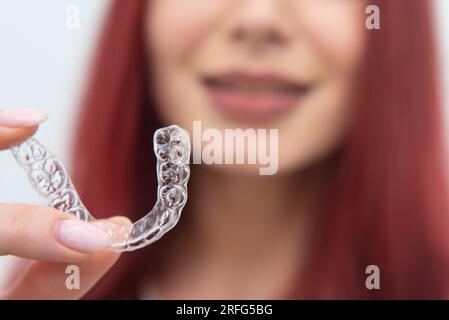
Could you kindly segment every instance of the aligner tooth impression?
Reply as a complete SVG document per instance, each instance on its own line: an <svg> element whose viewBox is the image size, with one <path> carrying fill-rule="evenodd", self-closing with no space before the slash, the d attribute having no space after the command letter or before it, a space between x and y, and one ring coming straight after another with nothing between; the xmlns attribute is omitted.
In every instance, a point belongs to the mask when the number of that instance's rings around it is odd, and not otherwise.
<svg viewBox="0 0 449 320"><path fill-rule="evenodd" d="M131 251L144 247L156 241L176 225L187 200L187 185L190 175L189 163L190 155L190 139L188 131L176 125L172 125L157 130L154 134L153 141L154 152L157 160L156 170L158 179L157 200L152 210L132 225L131 229L117 228L113 235L115 242L111 245L110 250L122 252ZM88 222L95 222L95 218L91 215L82 202L63 164L35 138L31 138L11 147L12 154L20 166L26 171L31 185L39 194L47 200L49 206L72 215L81 220Z"/></svg>

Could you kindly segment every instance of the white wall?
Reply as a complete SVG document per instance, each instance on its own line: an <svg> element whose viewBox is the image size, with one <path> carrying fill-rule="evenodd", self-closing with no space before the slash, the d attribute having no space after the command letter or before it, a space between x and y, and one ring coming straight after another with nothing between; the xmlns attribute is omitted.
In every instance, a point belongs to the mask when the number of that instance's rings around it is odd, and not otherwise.
<svg viewBox="0 0 449 320"><path fill-rule="evenodd" d="M49 120L41 128L37 134L51 149L65 161L67 161L67 144L71 127L71 120L83 77L92 42L96 35L107 0L42 0L38 1L22 0L0 0L0 108L27 106L39 108L50 115ZM0 202L10 202L43 203L27 183L25 175L13 160L9 152L0 152ZM445 59L444 68L446 76L444 84L447 104L449 111L449 0L436 0L442 49L442 55ZM69 30L66 26L66 8L72 4L78 5L81 15L80 30ZM0 258L0 278L8 262L8 258Z"/></svg>
<svg viewBox="0 0 449 320"><path fill-rule="evenodd" d="M35 107L49 114L49 119L39 130L36 136L46 143L63 161L67 163L67 142L69 141L73 114L91 49L99 28L101 17L108 0L0 0L0 108L19 107ZM42 200L29 186L25 174L17 165L9 152L0 152L0 202L12 202L44 204ZM80 10L80 30L71 30L66 27L66 9L72 4L77 5ZM7 266L12 259L0 256L0 281Z"/></svg>
<svg viewBox="0 0 449 320"><path fill-rule="evenodd" d="M446 115L446 121L448 129L449 127L449 0L435 0L436 4L436 14L439 23L438 27L439 31L440 41L441 56L443 60L443 73L444 77L443 80L443 91L445 95ZM448 131L448 137L449 135L449 129Z"/></svg>

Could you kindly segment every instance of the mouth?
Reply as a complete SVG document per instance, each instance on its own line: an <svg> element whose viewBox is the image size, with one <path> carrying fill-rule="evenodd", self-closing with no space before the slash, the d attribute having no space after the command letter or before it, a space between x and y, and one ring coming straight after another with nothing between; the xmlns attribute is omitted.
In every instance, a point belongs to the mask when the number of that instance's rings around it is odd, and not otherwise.
<svg viewBox="0 0 449 320"><path fill-rule="evenodd" d="M232 117L236 117L245 120L262 120L271 119L284 113L300 105L299 101L311 91L312 85L292 80L286 77L271 73L258 74L242 72L232 72L216 75L202 77L202 83L206 90L212 105L222 112Z"/></svg>

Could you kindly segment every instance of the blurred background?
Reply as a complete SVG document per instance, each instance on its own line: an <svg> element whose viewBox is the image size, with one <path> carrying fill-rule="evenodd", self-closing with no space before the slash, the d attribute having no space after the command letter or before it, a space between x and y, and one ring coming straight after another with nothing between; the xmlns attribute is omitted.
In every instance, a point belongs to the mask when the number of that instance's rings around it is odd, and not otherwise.
<svg viewBox="0 0 449 320"><path fill-rule="evenodd" d="M68 160L68 151L74 116L84 81L90 55L109 0L42 0L38 1L20 0L0 0L0 108L31 107L37 108L48 113L49 118L36 135L70 167ZM46 203L31 189L24 173L15 162L9 152L0 152L0 202L14 202L40 204ZM449 18L449 0L435 0L440 43L440 50L443 61L444 88L446 111L446 122L449 123ZM7 257L0 257L0 285L4 272L11 260ZM79 25L74 21L66 21L71 14L79 14Z"/></svg>

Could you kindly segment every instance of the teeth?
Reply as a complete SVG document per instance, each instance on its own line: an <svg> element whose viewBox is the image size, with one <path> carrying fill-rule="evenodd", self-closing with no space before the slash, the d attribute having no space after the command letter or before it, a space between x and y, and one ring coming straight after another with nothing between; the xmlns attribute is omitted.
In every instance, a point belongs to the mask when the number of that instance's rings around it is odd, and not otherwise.
<svg viewBox="0 0 449 320"><path fill-rule="evenodd" d="M298 90L294 87L286 85L265 83L254 83L234 81L217 81L211 84L216 87L220 87L228 89L235 90L244 91L250 93L296 93Z"/></svg>

